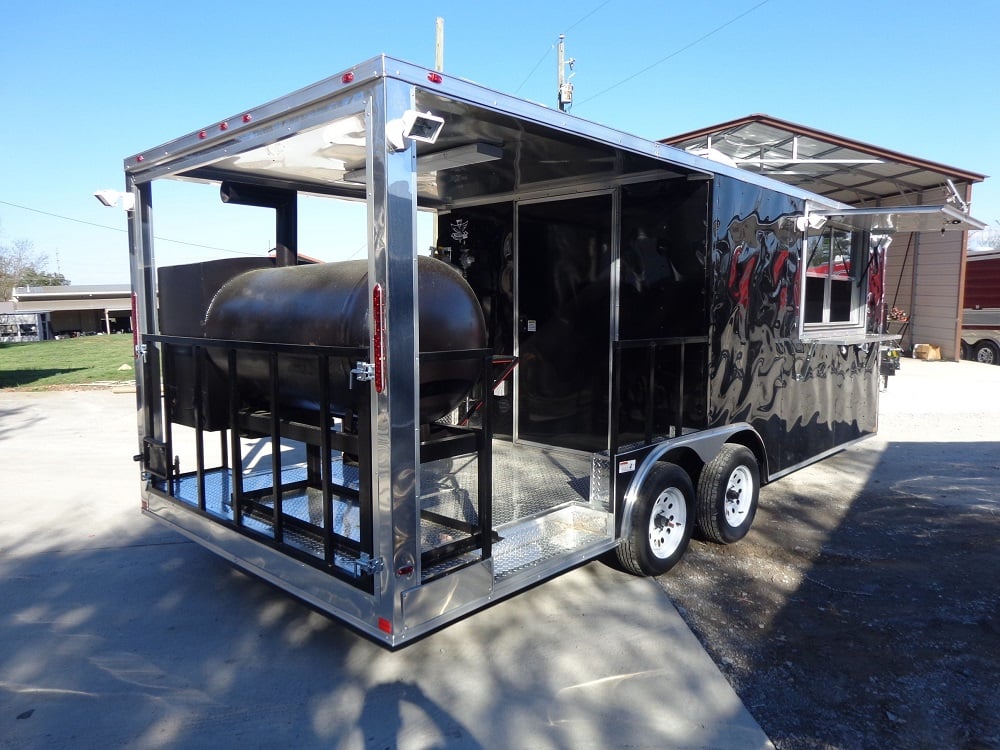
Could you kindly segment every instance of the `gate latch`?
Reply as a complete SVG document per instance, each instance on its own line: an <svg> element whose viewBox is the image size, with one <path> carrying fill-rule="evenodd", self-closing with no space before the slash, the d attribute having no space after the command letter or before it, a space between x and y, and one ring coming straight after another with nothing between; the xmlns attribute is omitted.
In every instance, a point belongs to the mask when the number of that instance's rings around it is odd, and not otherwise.
<svg viewBox="0 0 1000 750"><path fill-rule="evenodd" d="M355 367L349 372L353 376L349 383L349 388L353 387L354 378L360 382L368 382L373 380L375 375L375 369L374 364L358 361Z"/></svg>
<svg viewBox="0 0 1000 750"><path fill-rule="evenodd" d="M365 574L374 576L380 573L384 567L384 563L382 559L369 556L367 553L362 552L358 560L354 562L355 574L359 576Z"/></svg>

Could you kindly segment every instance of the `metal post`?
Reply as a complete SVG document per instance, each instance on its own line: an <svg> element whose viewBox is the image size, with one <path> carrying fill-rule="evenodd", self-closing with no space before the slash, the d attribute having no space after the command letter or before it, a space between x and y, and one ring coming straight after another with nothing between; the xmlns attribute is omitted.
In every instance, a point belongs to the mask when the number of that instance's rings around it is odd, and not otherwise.
<svg viewBox="0 0 1000 750"><path fill-rule="evenodd" d="M203 387L203 347L192 347L194 371L194 409L197 489L198 495L198 506L201 511L205 511L206 507L205 500L206 489L205 482L204 441L204 424L202 391Z"/></svg>
<svg viewBox="0 0 1000 750"><path fill-rule="evenodd" d="M233 349L228 349L228 368L229 418L232 465L232 502L233 522L238 528L243 526L243 510L244 496L242 472L243 465L238 423L240 401L237 374L237 351Z"/></svg>
<svg viewBox="0 0 1000 750"><path fill-rule="evenodd" d="M565 111L563 99L563 89L565 82L564 70L565 60L565 35L560 34L557 49L558 84L557 95L557 100L559 111Z"/></svg>
<svg viewBox="0 0 1000 750"><path fill-rule="evenodd" d="M395 571L410 571L419 576L419 498L418 347L416 215L416 171L414 143L408 142L403 150L396 151L387 143L387 124L415 106L415 90L411 85L388 78L374 90L369 109L368 176L370 244L369 269L369 300L377 284L384 292L382 349L385 356L383 387L374 383L372 487L376 487L374 557L384 559L389 574L382 577L382 596L378 614L391 624L401 622L401 602L395 594L396 587L413 585L413 581L396 579Z"/></svg>
<svg viewBox="0 0 1000 750"><path fill-rule="evenodd" d="M442 73L444 69L444 19L439 16L436 20L435 62L435 70Z"/></svg>
<svg viewBox="0 0 1000 750"><path fill-rule="evenodd" d="M273 532L275 543L283 543L282 494L282 479L280 425L279 366L278 353L272 350L269 357L270 413L270 436L271 444L273 499Z"/></svg>

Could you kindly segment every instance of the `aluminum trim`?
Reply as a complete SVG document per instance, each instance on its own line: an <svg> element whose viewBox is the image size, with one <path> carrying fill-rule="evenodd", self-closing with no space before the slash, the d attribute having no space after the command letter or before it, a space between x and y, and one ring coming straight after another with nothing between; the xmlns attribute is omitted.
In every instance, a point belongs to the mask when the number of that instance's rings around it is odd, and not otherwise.
<svg viewBox="0 0 1000 750"><path fill-rule="evenodd" d="M690 154L676 147L636 136L508 95L497 92L466 80L441 73L441 83L432 84L428 79L429 69L383 55L346 69L340 73L355 72L355 79L346 85L336 75L281 98L213 124L217 128L221 122L239 121L227 134L241 134L243 113L249 113L255 118L246 124L247 129L259 127L258 117L266 124L290 112L317 106L324 101L336 107L335 98L348 96L360 87L373 84L378 78L389 78L434 94L538 124L556 132L580 136L616 149L628 151L708 176L725 175L787 195L814 200L831 208L840 208L846 205L776 180ZM202 163L225 155L218 155L219 147L213 144L204 150L200 148L199 131L125 159L125 169L141 176L143 181L177 170L180 163L195 165L200 158ZM143 163L135 163L141 155Z"/></svg>
<svg viewBox="0 0 1000 750"><path fill-rule="evenodd" d="M146 173L176 160L187 160L197 154L211 154L230 143L237 143L237 137L247 133L263 134L265 126L270 126L282 118L291 118L299 111L315 107L325 101L338 108L344 104L330 101L338 96L342 97L367 87L384 75L381 57L376 57L267 103L249 108L231 116L214 122L163 144L134 154L126 158L124 163L125 171L142 177L142 182L153 178ZM222 123L230 123L224 132L229 136L226 142L200 137L202 131L217 130ZM354 79L349 83L343 83L341 79L347 73L354 73ZM250 115L252 119L248 122L243 121L244 115Z"/></svg>
<svg viewBox="0 0 1000 750"><path fill-rule="evenodd" d="M348 584L233 530L176 505L153 492L144 492L144 513L253 575L273 584L321 610L380 640L392 643L377 626L371 597Z"/></svg>
<svg viewBox="0 0 1000 750"><path fill-rule="evenodd" d="M875 437L875 433L870 433L841 444L823 452L817 454L804 461L783 469L768 477L767 482L770 483L799 470L845 450L854 445Z"/></svg>
<svg viewBox="0 0 1000 750"><path fill-rule="evenodd" d="M401 594L403 634L423 626L432 628L437 621L446 622L454 618L453 611L479 606L491 596L493 587L493 566L491 560L485 560L449 574L433 581L405 590Z"/></svg>

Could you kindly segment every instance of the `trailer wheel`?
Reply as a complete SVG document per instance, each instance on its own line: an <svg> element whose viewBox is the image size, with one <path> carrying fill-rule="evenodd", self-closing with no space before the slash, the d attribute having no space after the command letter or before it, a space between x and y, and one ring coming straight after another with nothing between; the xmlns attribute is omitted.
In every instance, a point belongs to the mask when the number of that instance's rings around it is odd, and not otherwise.
<svg viewBox="0 0 1000 750"><path fill-rule="evenodd" d="M730 544L740 540L747 534L753 522L758 504L760 481L760 470L755 456L752 451L741 445L729 443L724 446L712 461L705 466L699 479L697 502L697 526L707 540L722 544Z"/></svg>
<svg viewBox="0 0 1000 750"><path fill-rule="evenodd" d="M676 464L659 463L654 465L639 490L629 527L623 530L623 538L617 550L618 560L628 571L636 575L653 576L667 572L683 557L690 539L694 515L694 489L688 474Z"/></svg>
<svg viewBox="0 0 1000 750"><path fill-rule="evenodd" d="M1000 364L1000 349L997 345L990 341L981 341L974 347L974 359L980 363L991 364Z"/></svg>

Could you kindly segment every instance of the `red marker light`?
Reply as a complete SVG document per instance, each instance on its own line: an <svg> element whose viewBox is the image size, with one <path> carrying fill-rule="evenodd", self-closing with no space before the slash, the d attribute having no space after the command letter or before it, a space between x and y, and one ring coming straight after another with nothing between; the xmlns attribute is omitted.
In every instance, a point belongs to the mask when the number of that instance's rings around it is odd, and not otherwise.
<svg viewBox="0 0 1000 750"><path fill-rule="evenodd" d="M140 155L136 157L136 162L139 163L143 162L144 160L144 156Z"/></svg>
<svg viewBox="0 0 1000 750"><path fill-rule="evenodd" d="M131 296L131 322L133 341L133 350L135 358L140 357L139 348L138 310L137 295L134 291Z"/></svg>
<svg viewBox="0 0 1000 750"><path fill-rule="evenodd" d="M348 72L343 74L342 79L341 78L343 84L348 84L354 81L355 75L353 72Z"/></svg>
<svg viewBox="0 0 1000 750"><path fill-rule="evenodd" d="M373 343L373 362L374 370L373 377L375 392L381 394L385 391L384 368L384 346L383 342L384 328L383 308L384 306L383 291L380 284L376 284L373 288L372 297L372 313L374 322Z"/></svg>
<svg viewBox="0 0 1000 750"><path fill-rule="evenodd" d="M203 130L198 133L198 137L199 139L203 139L207 138L207 132Z"/></svg>
<svg viewBox="0 0 1000 750"><path fill-rule="evenodd" d="M224 122L220 123L219 128L220 131L224 131L228 130L229 126L227 122Z"/></svg>
<svg viewBox="0 0 1000 750"><path fill-rule="evenodd" d="M427 75L427 79L432 83L438 84L442 83L443 79L440 73L436 72L429 72Z"/></svg>
<svg viewBox="0 0 1000 750"><path fill-rule="evenodd" d="M242 121L243 123L247 123L251 122L253 118L251 114L247 113L242 116Z"/></svg>

